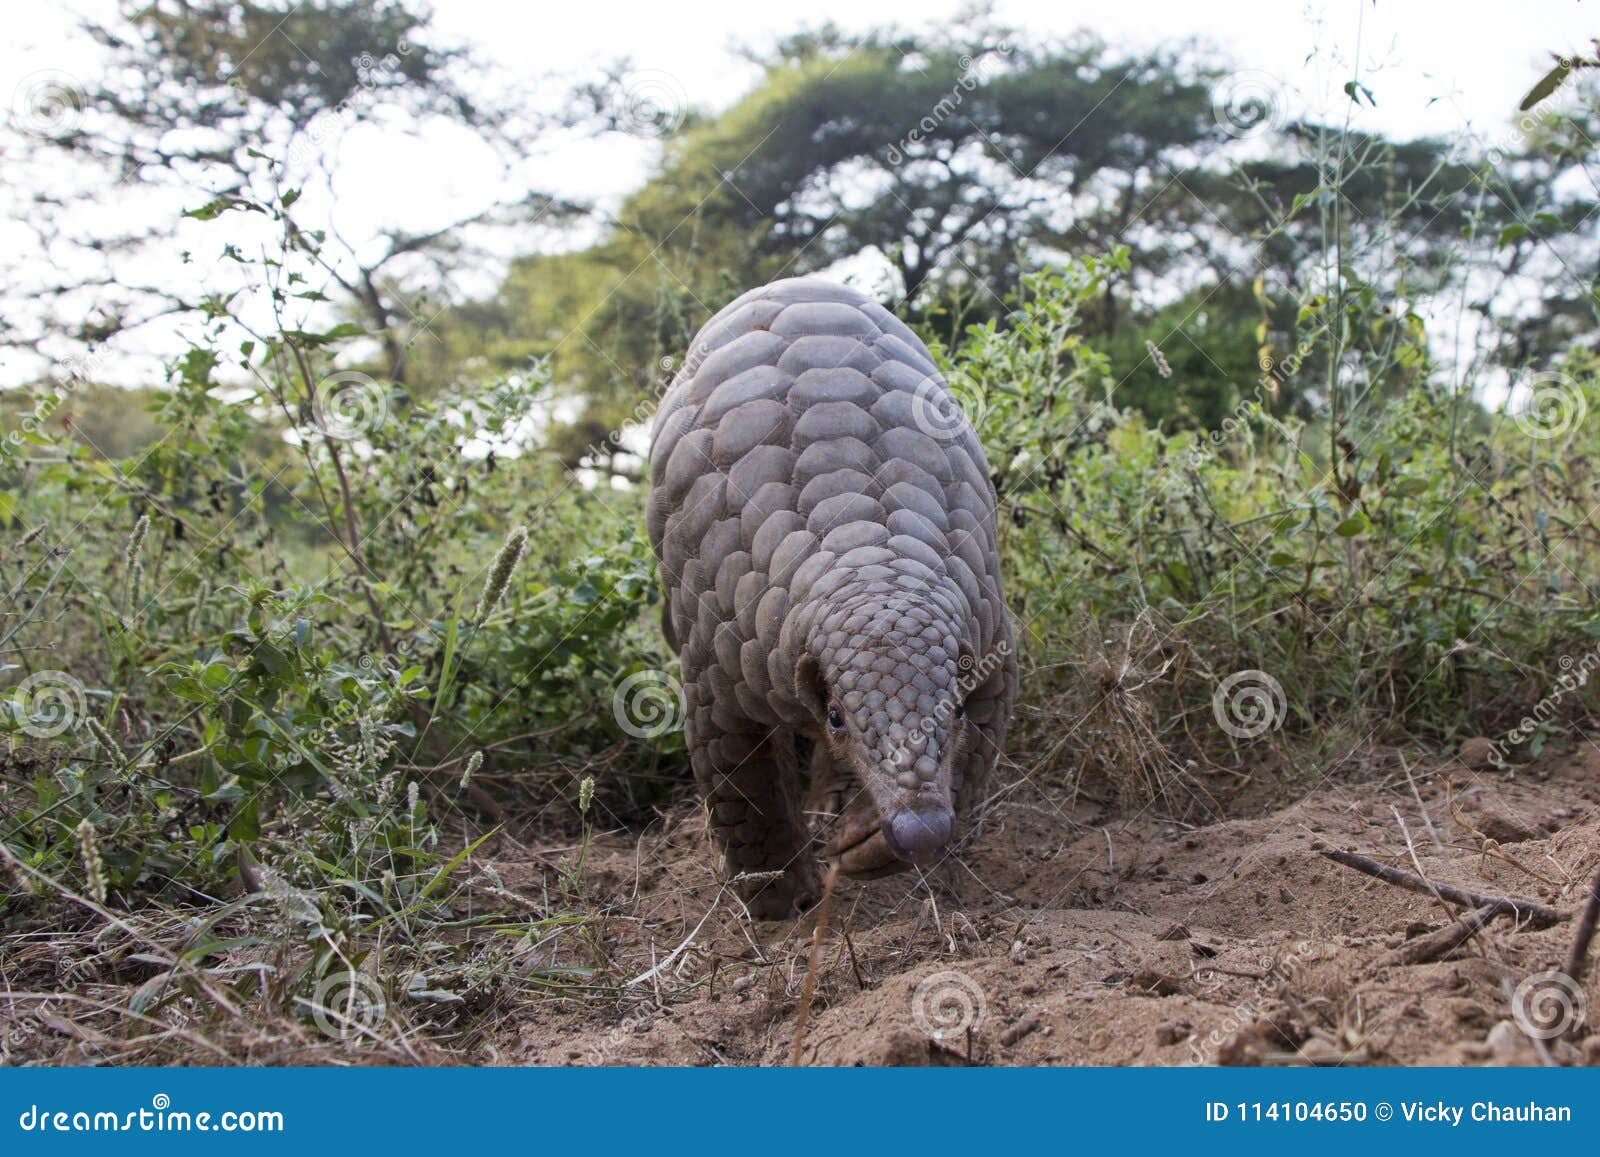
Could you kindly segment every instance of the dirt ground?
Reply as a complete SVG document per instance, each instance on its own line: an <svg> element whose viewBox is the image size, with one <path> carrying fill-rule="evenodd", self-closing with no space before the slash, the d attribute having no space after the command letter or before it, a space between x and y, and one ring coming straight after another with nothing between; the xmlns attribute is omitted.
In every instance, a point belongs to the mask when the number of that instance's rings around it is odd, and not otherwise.
<svg viewBox="0 0 1600 1157"><path fill-rule="evenodd" d="M1255 816L1196 826L1152 818L1119 819L1085 798L1066 810L1025 786L998 804L974 844L930 882L904 876L839 886L821 943L815 992L799 1055L806 1064L1600 1064L1600 1019L1548 1043L1519 1030L1511 1001L1525 977L1563 965L1573 938L1572 919L1539 931L1506 916L1443 958L1410 965L1394 956L1454 919L1438 899L1402 890L1325 858L1317 846L1341 848L1470 892L1542 902L1569 916L1581 907L1600 862L1600 752L1588 748L1513 771L1469 769L1457 759L1426 772L1396 764L1358 787L1323 787L1286 806L1257 802ZM534 1009L488 1041L499 1062L517 1064L789 1064L816 920L752 925L716 885L699 817L685 808L642 841L604 839L590 854L587 878L621 915L608 923L613 962L651 999L608 1015L554 1001ZM1562 993L1526 996L1527 1018L1560 1016ZM538 876L534 857L498 865L506 878ZM1586 999L1600 1009L1592 974Z"/></svg>
<svg viewBox="0 0 1600 1157"><path fill-rule="evenodd" d="M1519 985L1534 1028L1584 1004L1600 1010L1600 988L1591 972L1586 994L1540 992L1530 976L1564 965L1575 921L1600 864L1600 751L1585 747L1510 771L1449 762L1421 769L1396 754L1372 758L1351 784L1307 786L1277 768L1221 799L1225 820L1184 822L1126 810L1021 779L992 803L978 836L933 877L839 883L822 937L799 1059L816 1065L1260 1064L1600 1064L1600 1012L1572 1031L1536 1041L1512 1012ZM134 941L118 949L116 928L94 934L88 962L59 935L40 933L20 945L3 973L6 993L74 972L84 978L69 999L13 1000L2 1060L13 1063L482 1064L529 1065L788 1065L806 991L817 913L786 923L751 923L716 878L700 810L686 800L644 831L596 835L575 871L576 846L514 833L480 850L469 865L468 903L527 916L474 925L426 949L440 966L391 1001L380 1031L339 1043L293 1015L262 1022L244 1008L225 1026L203 1020L203 996L161 1010L162 1033L123 1014L149 979ZM1420 952L1459 912L1325 858L1316 848L1333 846L1471 893L1545 903L1568 918L1542 929L1503 915L1451 952ZM242 947L229 975L272 958ZM171 913L172 938L185 936L182 913ZM386 967L377 952L362 967Z"/></svg>

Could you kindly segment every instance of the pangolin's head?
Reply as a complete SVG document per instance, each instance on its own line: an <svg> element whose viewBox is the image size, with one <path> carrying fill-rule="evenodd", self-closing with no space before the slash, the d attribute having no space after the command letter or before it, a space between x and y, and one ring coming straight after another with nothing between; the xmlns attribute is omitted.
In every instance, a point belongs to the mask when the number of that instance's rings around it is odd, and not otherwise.
<svg viewBox="0 0 1600 1157"><path fill-rule="evenodd" d="M956 612L956 600L947 592L886 592L880 589L833 602L815 625L797 671L797 689L817 720L817 732L837 763L849 768L876 806L884 842L896 858L924 868L940 861L951 845L955 829L951 787L955 765L967 741L964 674L974 663Z"/></svg>

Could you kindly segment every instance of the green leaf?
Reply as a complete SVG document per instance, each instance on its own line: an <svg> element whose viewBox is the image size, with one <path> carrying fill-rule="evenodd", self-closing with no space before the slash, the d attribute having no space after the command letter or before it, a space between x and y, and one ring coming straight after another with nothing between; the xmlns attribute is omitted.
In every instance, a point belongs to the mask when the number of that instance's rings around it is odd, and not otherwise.
<svg viewBox="0 0 1600 1157"><path fill-rule="evenodd" d="M235 810L228 823L228 833L230 838L239 842L252 842L259 837L259 794L253 794Z"/></svg>
<svg viewBox="0 0 1600 1157"><path fill-rule="evenodd" d="M1504 247L1528 234L1528 229L1526 225L1520 222L1514 222L1501 229L1497 239L1497 247Z"/></svg>
<svg viewBox="0 0 1600 1157"><path fill-rule="evenodd" d="M1526 94L1519 106L1519 111L1527 111L1548 97L1563 84L1572 70L1570 64L1565 61L1558 61L1555 67L1543 76Z"/></svg>
<svg viewBox="0 0 1600 1157"><path fill-rule="evenodd" d="M146 1013L158 996L163 996L180 991L173 984L174 977L171 971L164 971L144 982L134 993L128 1003L128 1010L134 1013Z"/></svg>
<svg viewBox="0 0 1600 1157"><path fill-rule="evenodd" d="M182 216L203 221L213 220L230 209L261 212L261 207L245 199L234 197L222 197L213 200L195 209L183 211Z"/></svg>
<svg viewBox="0 0 1600 1157"><path fill-rule="evenodd" d="M1334 529L1334 533L1340 537L1351 538L1364 534L1370 527L1370 523L1364 514L1357 513L1339 523Z"/></svg>

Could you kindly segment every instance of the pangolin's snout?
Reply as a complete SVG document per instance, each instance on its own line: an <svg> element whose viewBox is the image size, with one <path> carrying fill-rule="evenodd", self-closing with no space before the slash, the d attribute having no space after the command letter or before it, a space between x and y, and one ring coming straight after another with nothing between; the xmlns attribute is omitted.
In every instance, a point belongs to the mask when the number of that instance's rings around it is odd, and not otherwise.
<svg viewBox="0 0 1600 1157"><path fill-rule="evenodd" d="M887 818L882 826L883 835L890 850L898 858L920 867L931 867L944 855L951 840L954 828L953 814L948 807L928 811L902 810Z"/></svg>

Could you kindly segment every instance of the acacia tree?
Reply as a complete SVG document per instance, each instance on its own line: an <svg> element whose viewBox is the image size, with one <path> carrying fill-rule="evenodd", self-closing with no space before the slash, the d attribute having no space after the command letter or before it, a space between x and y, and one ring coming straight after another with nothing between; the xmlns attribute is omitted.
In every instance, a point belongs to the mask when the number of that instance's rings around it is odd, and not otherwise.
<svg viewBox="0 0 1600 1157"><path fill-rule="evenodd" d="M495 299L456 313L457 338L508 363L553 354L558 379L588 403L569 428L554 434L567 457L608 458L626 418L661 384L663 361L678 355L708 311L753 283L823 269L842 259L876 253L895 271L890 291L910 313L938 310L964 292L979 312L998 313L1042 239L1130 245L1147 267L1155 265L1166 227L1144 228L1147 191L1220 133L1209 103L1206 70L1178 51L1122 56L1091 40L1040 44L979 16L924 36L877 31L854 36L829 28L795 36L752 58L763 68L757 87L724 112L668 116L659 169L606 220L599 242L585 250L518 261ZM595 89L598 108L625 106L630 90L622 83ZM1189 210L1175 198L1160 203L1167 220Z"/></svg>
<svg viewBox="0 0 1600 1157"><path fill-rule="evenodd" d="M437 45L420 10L407 3L372 0L160 0L125 5L116 20L85 23L83 32L100 50L103 65L92 79L48 72L31 77L0 149L8 169L9 215L32 242L16 249L5 281L12 299L0 313L0 343L56 359L171 315L206 314L227 291L201 275L203 254L174 257L177 214L208 217L250 200L279 204L290 242L316 252L324 283L298 287L301 297L326 299L381 343L381 372L403 384L410 365L407 330L435 313L459 269L480 265L487 228L535 221L573 208L516 180L513 168L551 119L512 102L480 103L460 82L470 62L461 50ZM375 236L345 237L328 212L345 142L357 129L379 127L417 134L443 124L466 130L501 158L505 192L455 217L413 228L378 227ZM28 272L50 268L44 280Z"/></svg>
<svg viewBox="0 0 1600 1157"><path fill-rule="evenodd" d="M871 249L894 266L902 299L913 304L939 275L976 279L1000 294L1014 287L1022 242L1052 229L1093 228L1090 221L1131 221L1129 206L1160 166L1181 167L1180 154L1217 137L1204 72L1173 51L1122 57L1097 42L1030 43L1009 28L984 23L920 38L876 32L850 38L832 29L789 39L761 60L766 72L758 88L718 118L689 126L672 145L660 175L623 207L617 226L653 244L670 239L691 210L747 237L756 263L778 260L804 272Z"/></svg>

